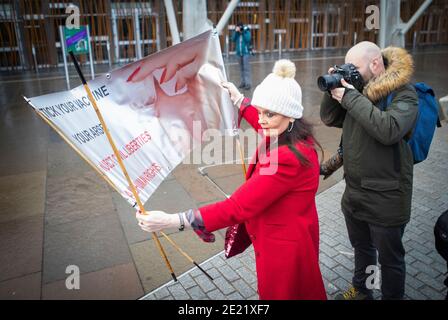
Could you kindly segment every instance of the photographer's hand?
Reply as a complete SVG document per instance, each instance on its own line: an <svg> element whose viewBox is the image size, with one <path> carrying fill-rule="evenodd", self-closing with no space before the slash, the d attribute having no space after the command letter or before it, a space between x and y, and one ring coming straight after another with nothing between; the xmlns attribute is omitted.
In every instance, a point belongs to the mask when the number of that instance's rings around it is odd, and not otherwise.
<svg viewBox="0 0 448 320"><path fill-rule="evenodd" d="M332 98L336 100L337 100L340 104L345 93L346 89L355 89L354 86L348 83L343 79L342 78L341 83L344 87L345 88L336 88L332 90L331 91Z"/></svg>

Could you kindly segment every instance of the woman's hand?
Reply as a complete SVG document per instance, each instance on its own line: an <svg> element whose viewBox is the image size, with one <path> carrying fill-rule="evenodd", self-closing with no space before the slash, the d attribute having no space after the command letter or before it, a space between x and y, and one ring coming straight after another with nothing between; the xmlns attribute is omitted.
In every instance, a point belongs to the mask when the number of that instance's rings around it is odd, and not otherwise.
<svg viewBox="0 0 448 320"><path fill-rule="evenodd" d="M180 220L178 214L168 214L162 211L151 211L146 214L141 214L140 209L136 213L136 217L138 221L139 226L145 231L150 232L154 232L159 231L163 229L170 228L174 228L172 227L179 228L180 226Z"/></svg>
<svg viewBox="0 0 448 320"><path fill-rule="evenodd" d="M222 81L221 86L228 90L231 100L234 105L234 106L239 107L244 98L244 96L236 87L233 83L229 82L223 82Z"/></svg>

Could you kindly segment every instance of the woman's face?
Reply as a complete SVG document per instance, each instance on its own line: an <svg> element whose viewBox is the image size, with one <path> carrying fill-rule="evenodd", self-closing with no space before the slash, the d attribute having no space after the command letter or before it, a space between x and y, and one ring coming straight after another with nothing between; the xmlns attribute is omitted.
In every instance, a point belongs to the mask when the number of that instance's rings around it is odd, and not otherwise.
<svg viewBox="0 0 448 320"><path fill-rule="evenodd" d="M259 119L258 121L262 128L265 136L274 137L281 135L284 131L288 129L290 123L293 119L285 116L265 109L261 107L256 107L258 114Z"/></svg>

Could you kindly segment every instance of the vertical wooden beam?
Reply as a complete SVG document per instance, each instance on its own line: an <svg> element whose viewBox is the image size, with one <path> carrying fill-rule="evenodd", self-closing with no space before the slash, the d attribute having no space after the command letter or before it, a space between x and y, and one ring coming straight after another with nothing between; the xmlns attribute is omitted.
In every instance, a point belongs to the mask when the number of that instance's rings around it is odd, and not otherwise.
<svg viewBox="0 0 448 320"><path fill-rule="evenodd" d="M337 32L339 36L336 37L336 46L339 48L343 47L343 41L344 37L343 34L343 30L344 12L344 1L341 1L339 0L337 11Z"/></svg>
<svg viewBox="0 0 448 320"><path fill-rule="evenodd" d="M291 0L286 0L285 4L284 13L284 27L286 31L284 43L284 48L285 50L289 50L292 49L291 46L291 41L290 26L291 26L290 22L291 14Z"/></svg>
<svg viewBox="0 0 448 320"><path fill-rule="evenodd" d="M160 48L163 49L167 47L166 30L166 15L163 0L156 0L155 3L155 10L158 14L158 32L159 32L157 36L160 44Z"/></svg>
<svg viewBox="0 0 448 320"><path fill-rule="evenodd" d="M314 49L315 48L313 36L315 22L314 21L314 17L313 13L314 7L314 0L308 0L309 6L309 33L308 31L309 37L309 47L310 49Z"/></svg>
<svg viewBox="0 0 448 320"><path fill-rule="evenodd" d="M322 42L323 44L322 48L327 48L328 46L329 20L329 11L326 6L329 5L329 0L322 0L320 4L320 10L323 15L323 25L322 23L323 29L323 34L324 34Z"/></svg>
<svg viewBox="0 0 448 320"><path fill-rule="evenodd" d="M115 63L117 58L115 55L115 44L113 39L112 26L112 10L111 1L113 0L105 0L104 4L105 4L104 12L106 13L107 17L106 22L105 20L106 30L106 34L109 40L109 46L111 63Z"/></svg>
<svg viewBox="0 0 448 320"><path fill-rule="evenodd" d="M301 12L299 16L304 19L304 23L300 25L300 30L301 38L299 39L300 43L302 49L307 48L305 49L310 49L309 32L311 24L310 15L310 0L300 0L300 9L299 9Z"/></svg>
<svg viewBox="0 0 448 320"><path fill-rule="evenodd" d="M42 0L41 12L45 17L44 22L45 34L46 38L45 40L48 62L51 65L57 65L58 61L57 60L57 53L55 45L56 41L54 23L54 19L49 13L49 0Z"/></svg>
<svg viewBox="0 0 448 320"><path fill-rule="evenodd" d="M266 21L266 0L260 0L259 3L258 24L259 22L259 32L257 36L258 47L257 50L264 52L266 49L266 24L265 19Z"/></svg>
<svg viewBox="0 0 448 320"><path fill-rule="evenodd" d="M33 64L32 57L31 46L27 44L26 38L27 39L24 27L24 23L22 19L19 19L19 17L23 17L24 13L21 9L23 10L23 6L20 6L19 0L14 0L12 4L13 5L14 25L16 29L16 34L18 35L16 38L17 45L21 52L19 52L20 62L23 68L27 69L31 69ZM18 67L19 62L13 60L13 65Z"/></svg>
<svg viewBox="0 0 448 320"><path fill-rule="evenodd" d="M24 28L23 27L24 33L23 42L25 50L24 51L26 55L25 58L26 64L31 63L32 59L31 51L32 33L33 30L28 27L26 30L25 26L26 28L29 24L29 22L24 19L22 23ZM18 13L22 17L28 13L28 4L22 0L21 2L20 0L20 9Z"/></svg>
<svg viewBox="0 0 448 320"><path fill-rule="evenodd" d="M275 0L268 0L268 14L269 20L267 36L268 36L268 50L272 51L274 49L275 41L275 36L274 32L275 26Z"/></svg>

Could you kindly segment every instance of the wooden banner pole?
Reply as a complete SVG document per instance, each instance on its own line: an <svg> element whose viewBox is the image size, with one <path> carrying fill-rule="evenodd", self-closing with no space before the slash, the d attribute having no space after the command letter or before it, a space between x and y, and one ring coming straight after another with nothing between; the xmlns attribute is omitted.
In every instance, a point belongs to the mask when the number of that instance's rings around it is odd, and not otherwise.
<svg viewBox="0 0 448 320"><path fill-rule="evenodd" d="M244 176L244 179L246 179L247 169L246 170L246 165L244 160L244 156L241 144L238 136L236 140L237 141L237 145L239 150L240 157L242 162L242 168Z"/></svg>
<svg viewBox="0 0 448 320"><path fill-rule="evenodd" d="M120 155L101 113L99 110L95 100L87 83L76 59L76 58L71 50L69 53L71 57L79 76L80 76L83 86L101 124L115 155L121 169L128 183L132 193L135 199L142 214L146 214L146 211L142 203L134 185L128 174ZM153 232L152 236L161 255L164 260L166 265L169 270L174 281L177 281L177 279L173 269L163 248L155 232Z"/></svg>

